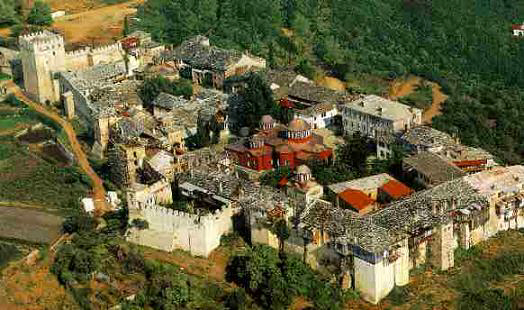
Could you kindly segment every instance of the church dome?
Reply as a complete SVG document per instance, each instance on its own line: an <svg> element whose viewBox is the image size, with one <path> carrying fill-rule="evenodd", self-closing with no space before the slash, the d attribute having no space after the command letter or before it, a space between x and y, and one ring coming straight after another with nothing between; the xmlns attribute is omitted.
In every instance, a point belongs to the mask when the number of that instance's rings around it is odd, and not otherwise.
<svg viewBox="0 0 524 310"><path fill-rule="evenodd" d="M297 174L311 174L311 171L309 167L305 165L299 165L301 166L297 167L297 171L296 169Z"/></svg>
<svg viewBox="0 0 524 310"><path fill-rule="evenodd" d="M295 119L294 119L290 122L288 127L289 131L306 131L310 129L310 125L305 121L303 119L299 119L297 118Z"/></svg>
<svg viewBox="0 0 524 310"><path fill-rule="evenodd" d="M296 181L297 181L302 184L304 184L308 182L311 178L311 172L310 168L305 165L300 165L296 170Z"/></svg>
<svg viewBox="0 0 524 310"><path fill-rule="evenodd" d="M260 127L264 130L269 130L273 128L274 126L275 121L274 120L270 115L265 115L261 117Z"/></svg>
<svg viewBox="0 0 524 310"><path fill-rule="evenodd" d="M265 124L269 124L274 123L274 120L271 115L263 115L261 119L261 123Z"/></svg>

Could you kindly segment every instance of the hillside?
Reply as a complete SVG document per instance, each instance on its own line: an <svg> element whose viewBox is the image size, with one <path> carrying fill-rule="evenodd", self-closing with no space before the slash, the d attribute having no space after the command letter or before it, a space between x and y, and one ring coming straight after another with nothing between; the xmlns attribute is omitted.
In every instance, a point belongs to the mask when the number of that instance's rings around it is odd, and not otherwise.
<svg viewBox="0 0 524 310"><path fill-rule="evenodd" d="M152 32L158 40L176 44L196 33L207 34L216 45L250 50L254 54L266 57L272 67L293 67L308 75L314 75L315 71L326 71L353 85L364 77L370 76L384 80L414 74L439 83L450 98L443 106L443 114L432 121L434 126L445 131L458 133L465 143L483 147L496 154L505 162L512 163L521 162L524 157L524 126L520 120L524 115L524 106L520 87L524 85L523 62L521 55L524 50L523 41L514 39L510 31L511 24L523 22L518 18L524 15L524 1L426 0L362 0L356 1L334 0L325 1L315 0L227 0L223 1L213 0L198 1L184 0L150 0L138 10L139 27ZM371 86L353 89L368 92L375 88Z"/></svg>

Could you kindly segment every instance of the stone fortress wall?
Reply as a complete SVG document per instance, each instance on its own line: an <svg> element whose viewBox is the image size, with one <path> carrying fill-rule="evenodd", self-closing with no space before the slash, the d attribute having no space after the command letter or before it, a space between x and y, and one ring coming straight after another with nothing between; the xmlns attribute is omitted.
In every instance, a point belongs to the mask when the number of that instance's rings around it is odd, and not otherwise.
<svg viewBox="0 0 524 310"><path fill-rule="evenodd" d="M185 212L179 211L156 205L130 209L130 220L137 218L148 222L150 228L141 230L136 228L130 230L128 236L128 241L166 251L172 251L176 249L181 249L189 252L194 255L207 257L213 249L219 246L221 236L232 231L233 227L232 219L233 213L233 206L228 206L211 214L203 215L190 214Z"/></svg>
<svg viewBox="0 0 524 310"><path fill-rule="evenodd" d="M59 82L55 77L55 73L66 71L74 71L88 68L99 64L119 62L124 60L124 50L119 42L105 46L94 48L85 47L80 49L68 52L65 51L64 38L60 35L46 30L19 37L20 53L23 68L24 86L29 95L40 102L55 102L60 99L61 91L59 87ZM82 99L77 96L73 99L82 101Z"/></svg>
<svg viewBox="0 0 524 310"><path fill-rule="evenodd" d="M64 41L63 37L48 31L43 31L19 37L20 54L23 70L24 86L29 95L34 99L43 102L49 101L50 102L58 101L59 97L58 92L58 83L54 81L53 73L65 70L65 54Z"/></svg>

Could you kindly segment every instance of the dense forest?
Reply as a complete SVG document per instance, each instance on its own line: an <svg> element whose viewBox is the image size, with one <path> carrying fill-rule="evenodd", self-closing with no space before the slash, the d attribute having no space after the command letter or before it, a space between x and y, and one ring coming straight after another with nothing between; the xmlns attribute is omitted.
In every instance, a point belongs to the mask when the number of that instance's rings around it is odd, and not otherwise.
<svg viewBox="0 0 524 310"><path fill-rule="evenodd" d="M450 97L444 108L444 114L434 119L434 126L444 131L458 133L464 143L483 147L494 153L502 160L509 163L523 162L524 154L524 113L523 92L524 42L511 36L511 24L524 22L524 1L518 0L272 0L150 0L139 9L139 27L152 32L155 38L165 42L176 44L197 33L208 35L215 45L249 51L266 58L273 68L291 67L310 75L314 72L326 72L350 83L366 76L390 79L409 74L415 74L439 83Z"/></svg>

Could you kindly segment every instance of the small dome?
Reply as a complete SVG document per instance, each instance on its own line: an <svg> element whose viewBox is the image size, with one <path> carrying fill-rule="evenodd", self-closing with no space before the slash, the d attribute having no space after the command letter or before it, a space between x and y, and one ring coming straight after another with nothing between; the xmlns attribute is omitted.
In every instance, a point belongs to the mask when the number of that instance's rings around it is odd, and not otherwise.
<svg viewBox="0 0 524 310"><path fill-rule="evenodd" d="M311 171L309 167L305 165L299 165L301 166L297 167L297 171L296 169L297 174L311 174Z"/></svg>
<svg viewBox="0 0 524 310"><path fill-rule="evenodd" d="M261 119L261 123L264 124L270 124L274 123L274 119L270 116L272 115L263 115Z"/></svg>
<svg viewBox="0 0 524 310"><path fill-rule="evenodd" d="M289 124L288 129L291 131L305 131L310 129L310 125L305 121L301 119L293 119Z"/></svg>

